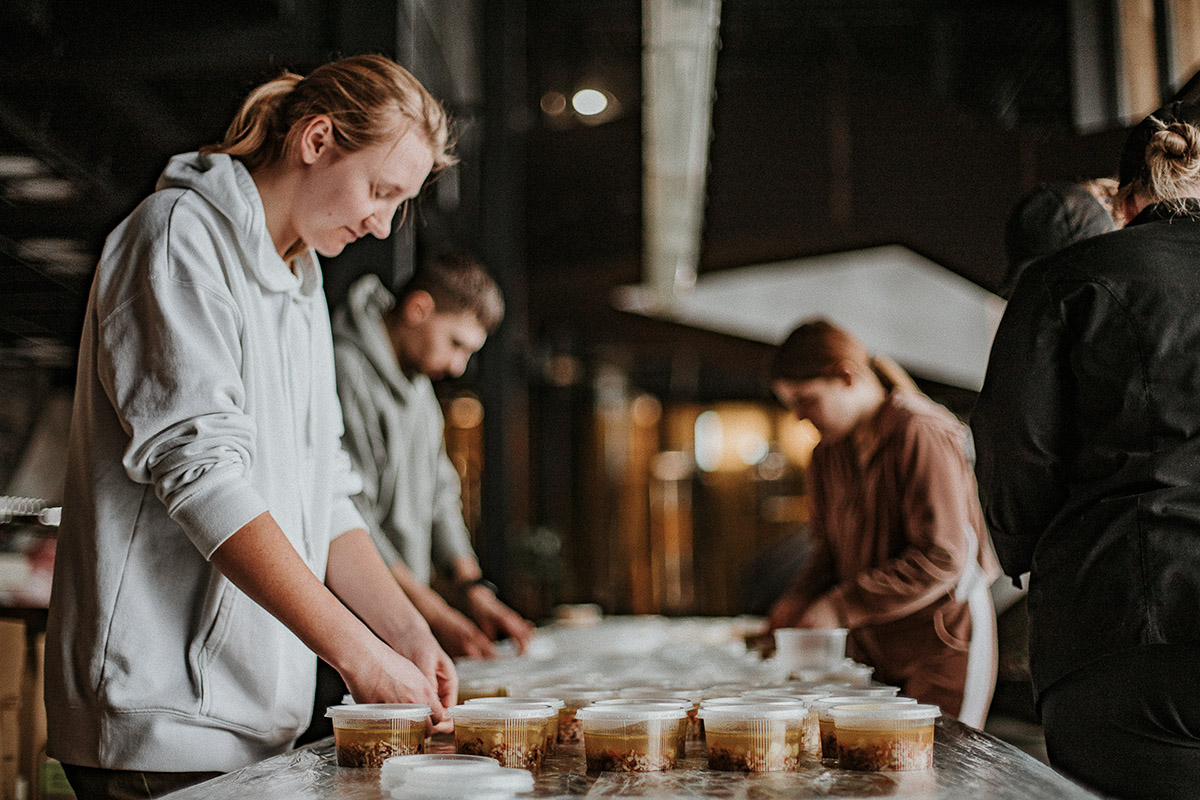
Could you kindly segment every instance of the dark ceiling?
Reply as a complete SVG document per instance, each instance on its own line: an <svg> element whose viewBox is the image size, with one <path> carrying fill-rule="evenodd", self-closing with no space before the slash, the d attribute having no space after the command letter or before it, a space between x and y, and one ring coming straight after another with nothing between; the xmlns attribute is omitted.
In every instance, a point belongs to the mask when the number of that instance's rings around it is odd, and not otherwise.
<svg viewBox="0 0 1200 800"><path fill-rule="evenodd" d="M710 366L708 354L759 353L759 347L636 319L609 309L612 287L641 279L641 0L403 1L270 0L198 2L179 7L150 0L15 0L0 5L0 155L32 156L70 185L65 197L31 201L0 176L0 344L14 347L33 340L74 344L90 269L58 266L27 243L48 238L77 240L85 261L93 261L104 235L151 186L168 155L216 139L246 90L284 67L302 71L336 54L373 50L398 54L395 20L409 19L424 32L414 40L439 87L464 66L443 34L456 31L481 57L480 86L494 86L495 65L520 72L519 102L505 106L465 95L447 99L467 136L454 206L427 200L417 238L457 238L463 246L485 250L482 205L509 196L519 208L504 216L520 257L520 284L531 343L586 356L601 347L625 349L648 384L671 385L680 362L693 364L692 389L705 384L706 371L737 375L737 356ZM1002 267L1001 230L1008 207L1039 179L1096 177L1113 164L1120 130L1081 136L1072 130L1067 1L923 0L725 0L722 7L707 207L699 269L706 271L885 243L901 242L990 289ZM585 82L599 82L619 100L621 113L600 126L560 121L543 114L537 103L546 90L569 91ZM480 191L501 158L477 141L486 130L504 130L522 150L507 161L509 194ZM748 369L711 393L737 393L753 384ZM430 19L474 8L475 26ZM376 251L363 248L343 274L361 271ZM489 58L498 47L521 57ZM484 119L497 106L504 120Z"/></svg>

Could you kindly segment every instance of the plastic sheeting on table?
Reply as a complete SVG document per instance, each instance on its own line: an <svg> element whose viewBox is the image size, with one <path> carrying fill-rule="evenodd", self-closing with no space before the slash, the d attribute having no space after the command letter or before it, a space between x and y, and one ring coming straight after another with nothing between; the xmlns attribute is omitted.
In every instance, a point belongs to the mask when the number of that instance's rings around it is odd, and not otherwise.
<svg viewBox="0 0 1200 800"><path fill-rule="evenodd" d="M673 770L655 773L586 773L582 747L560 747L535 778L535 790L516 798L718 798L725 800L803 800L807 798L894 798L898 800L1043 800L1096 797L1009 744L943 716L936 725L934 768L920 772L898 773L850 772L814 763L798 771L751 774L707 770L702 744L690 742L687 757ZM378 769L337 767L335 763L333 741L329 738L169 795L169 800L384 800ZM429 752L453 752L452 737L442 734L432 738Z"/></svg>

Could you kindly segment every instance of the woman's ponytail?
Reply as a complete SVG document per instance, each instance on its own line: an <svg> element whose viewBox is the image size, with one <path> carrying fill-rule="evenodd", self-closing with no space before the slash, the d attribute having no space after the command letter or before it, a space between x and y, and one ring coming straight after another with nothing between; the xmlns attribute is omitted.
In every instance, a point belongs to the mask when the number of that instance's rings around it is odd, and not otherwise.
<svg viewBox="0 0 1200 800"><path fill-rule="evenodd" d="M428 144L433 156L434 173L456 163L446 112L413 75L390 59L379 55L351 56L319 66L304 78L289 71L258 87L248 96L220 143L200 149L205 153L225 153L241 160L251 172L287 157L309 119L322 115L330 117L334 142L348 153L416 131Z"/></svg>
<svg viewBox="0 0 1200 800"><path fill-rule="evenodd" d="M868 363L869 367L880 381L886 391L906 391L920 393L920 389L912 378L900 365L890 358L882 355L870 355Z"/></svg>
<svg viewBox="0 0 1200 800"><path fill-rule="evenodd" d="M218 144L202 147L200 151L206 153L224 153L240 159L251 171L277 160L281 156L288 129L281 123L279 111L282 100L303 79L300 75L285 71L282 75L257 87L246 99L226 131L224 139Z"/></svg>

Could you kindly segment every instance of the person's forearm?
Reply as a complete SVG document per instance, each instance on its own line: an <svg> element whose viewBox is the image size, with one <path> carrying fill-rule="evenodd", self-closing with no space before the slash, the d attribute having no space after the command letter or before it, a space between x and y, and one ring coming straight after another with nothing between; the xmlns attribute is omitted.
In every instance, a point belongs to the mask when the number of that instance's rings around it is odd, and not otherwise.
<svg viewBox="0 0 1200 800"><path fill-rule="evenodd" d="M389 566L392 575L405 594L424 618L428 620L439 613L450 609L443 598L428 585L417 578L402 560L398 559Z"/></svg>
<svg viewBox="0 0 1200 800"><path fill-rule="evenodd" d="M212 555L211 563L242 591L278 619L315 653L336 668L356 659L366 658L373 635L321 582L299 555L271 515L264 512L229 537Z"/></svg>
<svg viewBox="0 0 1200 800"><path fill-rule="evenodd" d="M406 639L415 633L431 636L427 623L383 561L366 531L354 530L337 537L330 546L330 555L325 584L381 638L403 653Z"/></svg>
<svg viewBox="0 0 1200 800"><path fill-rule="evenodd" d="M464 555L455 558L452 564L452 571L454 580L456 587L478 579L482 577L482 571L476 559L471 556Z"/></svg>

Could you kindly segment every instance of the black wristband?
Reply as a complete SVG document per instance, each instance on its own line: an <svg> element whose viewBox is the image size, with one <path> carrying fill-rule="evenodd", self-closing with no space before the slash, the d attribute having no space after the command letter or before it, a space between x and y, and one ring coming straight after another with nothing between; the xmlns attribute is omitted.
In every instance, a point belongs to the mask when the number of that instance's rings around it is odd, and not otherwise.
<svg viewBox="0 0 1200 800"><path fill-rule="evenodd" d="M483 577L481 577L458 584L459 588L464 594L470 589L476 586L482 586L486 588L494 594L498 594L498 588L494 583Z"/></svg>

